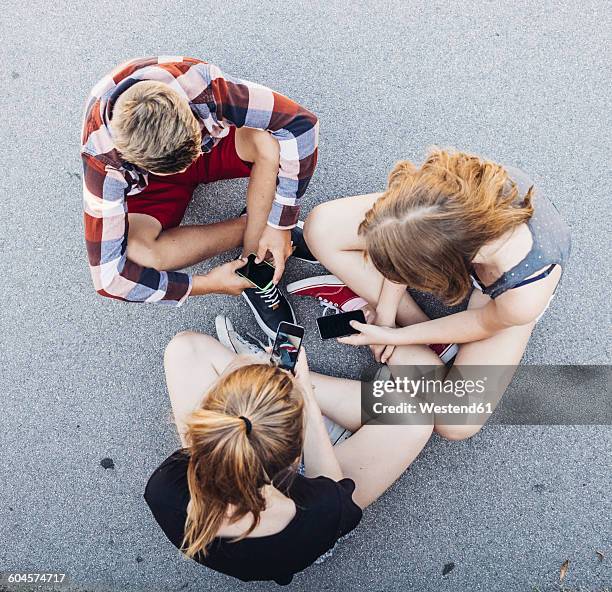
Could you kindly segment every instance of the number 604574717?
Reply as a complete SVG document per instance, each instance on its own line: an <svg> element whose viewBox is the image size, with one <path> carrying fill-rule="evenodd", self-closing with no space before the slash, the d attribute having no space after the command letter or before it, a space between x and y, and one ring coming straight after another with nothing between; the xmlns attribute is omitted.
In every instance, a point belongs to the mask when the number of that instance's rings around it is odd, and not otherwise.
<svg viewBox="0 0 612 592"><path fill-rule="evenodd" d="M45 584L60 584L64 582L66 577L66 573L48 572L12 572L12 573L3 573L0 582L12 584L32 583Z"/></svg>

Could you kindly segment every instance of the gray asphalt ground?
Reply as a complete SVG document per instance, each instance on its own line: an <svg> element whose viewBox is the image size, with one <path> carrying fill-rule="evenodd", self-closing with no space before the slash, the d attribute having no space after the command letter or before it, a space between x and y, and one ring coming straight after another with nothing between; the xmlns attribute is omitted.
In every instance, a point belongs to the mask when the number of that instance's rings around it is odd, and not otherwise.
<svg viewBox="0 0 612 592"><path fill-rule="evenodd" d="M274 584L242 584L182 559L158 529L141 498L148 475L178 444L163 380L162 352L172 335L184 328L212 332L215 313L229 314L240 328L256 328L243 301L222 296L193 299L180 310L114 302L95 295L89 278L82 235L79 133L83 102L92 85L118 63L130 57L158 54L192 55L213 61L229 72L263 83L287 94L317 112L321 120L320 163L304 202L304 212L330 198L380 190L394 161L401 158L422 159L429 145L454 146L524 168L556 203L573 229L573 259L552 307L536 329L524 360L530 363L606 364L610 362L609 319L610 105L610 3L601 0L573 2L431 2L237 2L206 3L191 1L0 2L0 73L1 307L0 571L66 571L76 591L273 590ZM557 591L560 565L570 559L565 590L599 590L612 588L611 501L611 431L609 426L528 427L488 426L472 440L455 444L434 438L408 473L366 514L360 527L328 560L295 577L288 590ZM202 189L189 212L189 221L215 221L243 207L245 183L235 180ZM315 370L353 377L369 362L369 354L332 343L320 344L311 331L305 343ZM298 316L310 329L318 311L314 302L295 301ZM292 263L285 280L302 279L312 268ZM113 458L114 469L101 468L102 458Z"/></svg>

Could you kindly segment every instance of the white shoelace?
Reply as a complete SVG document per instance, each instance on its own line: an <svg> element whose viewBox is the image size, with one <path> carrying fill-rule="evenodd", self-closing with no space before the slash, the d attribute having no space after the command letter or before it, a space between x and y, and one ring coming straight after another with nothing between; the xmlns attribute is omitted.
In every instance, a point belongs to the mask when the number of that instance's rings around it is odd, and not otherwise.
<svg viewBox="0 0 612 592"><path fill-rule="evenodd" d="M332 302L319 296L318 299L320 304L324 309L323 316L327 316L328 311L333 311L332 315L333 314L337 314L342 312L338 306Z"/></svg>
<svg viewBox="0 0 612 592"><path fill-rule="evenodd" d="M267 347L271 346L271 340L268 336L268 345L266 346L260 339L249 332L247 332L246 335L249 339L253 346L255 347L259 346L264 352L266 348ZM247 340L245 339L245 341L249 341Z"/></svg>
<svg viewBox="0 0 612 592"><path fill-rule="evenodd" d="M280 300L280 294L276 285L272 284L271 286L265 290L256 290L256 294L262 296L263 300L267 304L268 308L273 308Z"/></svg>
<svg viewBox="0 0 612 592"><path fill-rule="evenodd" d="M247 350L253 354L259 354L262 352L262 348L258 347L256 344L252 343L243 337L238 333L234 331L234 336L236 340L240 342L243 346L247 348Z"/></svg>

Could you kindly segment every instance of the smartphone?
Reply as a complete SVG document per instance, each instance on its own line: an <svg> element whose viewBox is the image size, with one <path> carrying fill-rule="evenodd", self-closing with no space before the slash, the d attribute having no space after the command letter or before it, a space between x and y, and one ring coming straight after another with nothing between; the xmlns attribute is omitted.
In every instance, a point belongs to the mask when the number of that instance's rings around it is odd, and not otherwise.
<svg viewBox="0 0 612 592"><path fill-rule="evenodd" d="M304 328L298 325L285 322L281 322L278 327L276 337L272 348L271 361L281 368L293 372L297 361L304 334Z"/></svg>
<svg viewBox="0 0 612 592"><path fill-rule="evenodd" d="M354 320L362 323L366 323L365 315L362 310L357 310L348 312L324 316L316 319L320 335L323 340L333 338L337 338L359 333L360 332L350 326L349 322Z"/></svg>
<svg viewBox="0 0 612 592"><path fill-rule="evenodd" d="M259 263L255 263L256 254L252 253L248 256L246 265L236 271L237 274L250 281L253 285L261 290L265 290L270 287L274 274L275 269L273 265L265 260Z"/></svg>

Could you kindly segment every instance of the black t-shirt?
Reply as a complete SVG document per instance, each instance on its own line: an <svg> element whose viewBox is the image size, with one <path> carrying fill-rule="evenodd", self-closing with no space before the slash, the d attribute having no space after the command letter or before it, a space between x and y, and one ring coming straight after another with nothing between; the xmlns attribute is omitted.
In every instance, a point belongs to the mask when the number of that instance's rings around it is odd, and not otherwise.
<svg viewBox="0 0 612 592"><path fill-rule="evenodd" d="M268 536L247 538L233 543L228 539L216 537L209 547L207 557L197 556L197 561L215 570L244 581L259 580L273 580L280 584L289 584L294 574L303 570L335 545L337 540L355 528L361 519L362 511L354 502L351 497L355 487L353 480L345 479L337 482L325 477L307 478L297 474L287 493L296 505L296 515L281 532ZM149 479L144 496L156 520L170 541L179 549L182 543L190 496L187 480L188 454L180 449L164 461Z"/></svg>

